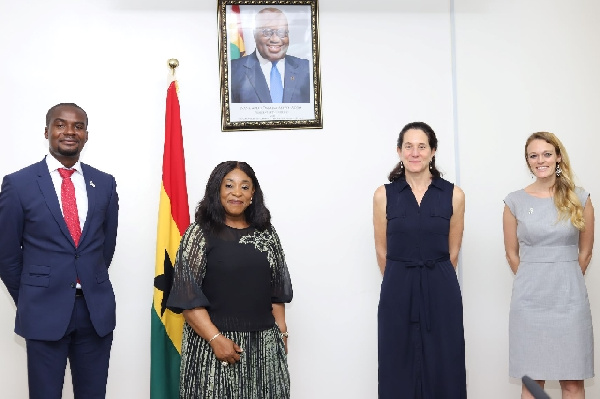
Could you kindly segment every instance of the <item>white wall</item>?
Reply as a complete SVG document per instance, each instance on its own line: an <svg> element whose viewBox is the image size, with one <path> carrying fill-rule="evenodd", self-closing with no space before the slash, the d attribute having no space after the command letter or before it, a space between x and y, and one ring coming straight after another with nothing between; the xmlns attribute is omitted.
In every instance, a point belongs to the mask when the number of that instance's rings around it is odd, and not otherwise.
<svg viewBox="0 0 600 399"><path fill-rule="evenodd" d="M461 183L467 195L466 227L462 250L467 364L469 371L469 396L473 398L519 398L519 381L508 379L508 318L512 280L512 274L505 260L502 242L502 201L507 194L533 182L524 162L524 143L530 133L544 130L556 133L568 150L578 183L586 188L599 210L600 182L598 178L597 149L600 143L596 131L599 122L600 96L599 57L600 31L596 21L600 11L600 4L594 1L578 0L569 2L540 0L516 1L494 0L455 0L458 98L457 104L458 114ZM586 279L595 325L595 342L600 342L600 306L598 248L592 261ZM598 378L586 380L587 398L599 398L600 394ZM547 385L552 398L561 398L557 382ZM596 344L595 359L599 366L600 348Z"/></svg>
<svg viewBox="0 0 600 399"><path fill-rule="evenodd" d="M548 8L548 1L519 6L510 2L456 0L457 104L453 104L450 8L449 0L372 1L322 0L319 9L324 126L323 130L221 132L216 7L215 1L65 0L0 3L0 106L3 123L0 176L42 159L48 148L43 136L45 111L57 102L75 101L88 111L90 137L81 159L117 177L121 209L117 251L110 271L119 304L108 386L108 398L149 398L149 321L153 281L156 221L161 172L167 68L166 59L176 57L181 62L178 73L191 213L202 195L208 174L219 161L231 159L247 160L256 171L283 242L295 289L295 300L288 308L293 398L375 398L377 386L376 315L380 278L372 245L371 195L396 162L395 143L399 129L407 122L421 119L431 124L439 135L438 164L452 182L459 176L467 197L467 219L462 257L469 397L505 398L519 389L507 376L507 321L511 276L503 258L500 217L503 195L529 181L521 160L521 144L531 130L554 129L566 143L581 181L592 193L600 192L587 164L597 139L588 133L598 105L597 46L598 29L591 24L597 5L578 0L583 16L564 20L565 10L546 11L550 24L535 13ZM0 294L0 367L3 397L24 398L27 394L24 341L13 333L14 306L3 285ZM589 290L595 319L600 321L600 298ZM454 159L454 123L458 123L459 160ZM597 274L593 264L588 275L588 287ZM590 397L600 390L590 380ZM67 385L64 398L73 397Z"/></svg>

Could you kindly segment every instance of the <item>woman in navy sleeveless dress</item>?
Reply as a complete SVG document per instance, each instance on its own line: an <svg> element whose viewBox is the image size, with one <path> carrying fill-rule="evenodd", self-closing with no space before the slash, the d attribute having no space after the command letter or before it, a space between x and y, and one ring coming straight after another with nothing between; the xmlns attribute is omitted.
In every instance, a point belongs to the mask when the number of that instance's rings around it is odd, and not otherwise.
<svg viewBox="0 0 600 399"><path fill-rule="evenodd" d="M422 122L414 122L405 126L400 133L398 143L399 164L390 174L389 179L391 183L378 188L374 197L374 225L377 259L383 275L378 313L379 399L466 399L465 351L461 294L455 270L464 226L464 194L460 188L441 178L435 166L436 137L431 127Z"/></svg>

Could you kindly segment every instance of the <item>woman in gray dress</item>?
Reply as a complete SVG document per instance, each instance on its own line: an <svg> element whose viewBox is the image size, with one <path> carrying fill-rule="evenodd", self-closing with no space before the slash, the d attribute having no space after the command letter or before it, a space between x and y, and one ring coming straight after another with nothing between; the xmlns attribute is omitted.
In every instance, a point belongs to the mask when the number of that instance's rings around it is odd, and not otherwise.
<svg viewBox="0 0 600 399"><path fill-rule="evenodd" d="M584 280L584 274L591 259L594 235L594 212L589 193L573 184L573 175L565 148L554 134L545 132L533 133L525 143L525 160L536 181L523 189L510 193L506 198L503 218L505 250L508 262L515 276L510 311L510 363L509 372L511 377L520 378L526 375L536 380L542 388L546 380L560 380L563 398L585 398L584 379L594 377L593 360L593 336L590 306ZM534 398L524 387L521 398Z"/></svg>

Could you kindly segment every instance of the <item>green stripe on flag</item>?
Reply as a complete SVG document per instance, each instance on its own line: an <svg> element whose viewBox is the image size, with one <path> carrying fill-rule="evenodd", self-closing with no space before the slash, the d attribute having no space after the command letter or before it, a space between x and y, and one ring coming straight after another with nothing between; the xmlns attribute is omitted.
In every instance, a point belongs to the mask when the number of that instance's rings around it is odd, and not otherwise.
<svg viewBox="0 0 600 399"><path fill-rule="evenodd" d="M236 44L230 43L230 59L237 59L241 57L240 50Z"/></svg>
<svg viewBox="0 0 600 399"><path fill-rule="evenodd" d="M151 372L150 385L151 399L175 399L179 398L180 355L167 335L164 327L153 306L151 312Z"/></svg>

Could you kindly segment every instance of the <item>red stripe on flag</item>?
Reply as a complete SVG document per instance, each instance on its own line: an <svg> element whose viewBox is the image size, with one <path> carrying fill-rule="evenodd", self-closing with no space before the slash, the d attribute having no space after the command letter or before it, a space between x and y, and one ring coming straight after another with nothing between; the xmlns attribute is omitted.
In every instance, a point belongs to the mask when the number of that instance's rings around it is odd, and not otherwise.
<svg viewBox="0 0 600 399"><path fill-rule="evenodd" d="M245 49L243 31L241 22L240 17L240 6L238 5L232 5L232 11L235 16L237 27L238 34L241 47L239 49L240 53L240 57L245 55Z"/></svg>
<svg viewBox="0 0 600 399"><path fill-rule="evenodd" d="M180 109L175 80L170 85L167 92L165 126L165 140L163 160L163 185L171 203L171 213L181 235L185 232L190 223L185 170L185 163L180 113Z"/></svg>

